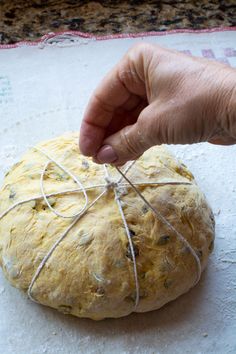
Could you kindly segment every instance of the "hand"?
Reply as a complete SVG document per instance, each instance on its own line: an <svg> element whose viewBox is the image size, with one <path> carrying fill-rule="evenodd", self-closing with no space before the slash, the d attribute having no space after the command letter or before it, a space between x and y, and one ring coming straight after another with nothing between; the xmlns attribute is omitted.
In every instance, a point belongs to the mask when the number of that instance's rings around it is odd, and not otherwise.
<svg viewBox="0 0 236 354"><path fill-rule="evenodd" d="M121 165L130 160L136 159L146 150L152 146L162 144L188 144L206 141L216 144L231 144L236 143L236 70L219 63L200 58L190 57L175 51L162 48L156 45L148 44L139 44L130 49L120 62L111 70L94 92L87 107L82 123L79 143L81 152L87 156L92 156L97 163L111 163L115 165Z"/></svg>

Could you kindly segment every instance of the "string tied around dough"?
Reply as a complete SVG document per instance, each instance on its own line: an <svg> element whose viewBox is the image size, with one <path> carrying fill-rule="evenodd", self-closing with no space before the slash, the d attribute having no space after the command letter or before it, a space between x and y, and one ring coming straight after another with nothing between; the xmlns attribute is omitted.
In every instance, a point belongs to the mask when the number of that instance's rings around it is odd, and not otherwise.
<svg viewBox="0 0 236 354"><path fill-rule="evenodd" d="M195 260L197 268L197 275L195 280L193 286L199 281L201 273L201 263L195 251L183 235L174 228L168 220L163 217L159 211L154 208L138 189L137 186L150 186L181 185L191 185L191 182L181 181L147 181L131 182L127 175L129 171L133 166L135 161L130 162L122 172L120 168L116 167L116 169L120 176L117 180L112 179L109 173L107 165L103 165L105 183L94 185L90 185L86 187L81 183L77 177L64 166L45 151L37 147L32 148L42 154L48 159L42 170L40 176L40 186L41 194L30 198L25 199L15 203L6 210L0 214L0 220L7 214L16 207L23 204L34 200L43 199L50 210L59 217L73 219L71 223L50 248L38 266L30 283L28 290L28 295L31 300L38 302L32 294L33 287L41 272L54 251L77 223L88 211L91 208L109 191L114 190L114 199L116 202L119 210L126 234L129 246L132 261L135 287L135 293L134 310L136 309L139 303L139 285L137 265L133 242L123 208L122 196L127 193L127 188L132 188L145 204L161 222L165 224L189 250ZM77 186L77 188L70 189L53 193L46 194L44 188L44 178L48 167L52 162L73 179ZM49 198L53 196L63 195L74 192L81 192L84 196L84 203L79 211L70 215L66 215L59 212L49 203ZM94 200L89 204L87 190L100 189L102 190Z"/></svg>
<svg viewBox="0 0 236 354"><path fill-rule="evenodd" d="M104 179L106 183L105 189L106 187L107 191L110 190L111 190L118 187L118 186L117 182L111 179L110 177L106 176L105 175Z"/></svg>

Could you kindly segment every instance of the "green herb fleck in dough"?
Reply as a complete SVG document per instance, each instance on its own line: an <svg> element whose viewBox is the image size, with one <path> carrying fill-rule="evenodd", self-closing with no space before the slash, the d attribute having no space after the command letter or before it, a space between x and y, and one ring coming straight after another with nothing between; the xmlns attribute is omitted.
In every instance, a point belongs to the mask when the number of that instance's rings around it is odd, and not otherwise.
<svg viewBox="0 0 236 354"><path fill-rule="evenodd" d="M142 213L145 214L147 213L149 208L148 207L145 203L142 207Z"/></svg>
<svg viewBox="0 0 236 354"><path fill-rule="evenodd" d="M170 240L170 236L168 235L164 235L160 237L157 242L157 245L166 245Z"/></svg>
<svg viewBox="0 0 236 354"><path fill-rule="evenodd" d="M173 281L172 280L167 278L168 279L165 279L164 283L164 287L167 289L169 289L173 283Z"/></svg>
<svg viewBox="0 0 236 354"><path fill-rule="evenodd" d="M101 296L103 296L105 293L105 291L103 287L99 287L96 289L96 293Z"/></svg>
<svg viewBox="0 0 236 354"><path fill-rule="evenodd" d="M160 271L163 272L169 272L173 270L175 266L166 256L164 260L163 258L163 262L160 265Z"/></svg>
<svg viewBox="0 0 236 354"><path fill-rule="evenodd" d="M86 169L84 170L89 169L89 165L88 161L84 160L82 160L82 165L83 169Z"/></svg>
<svg viewBox="0 0 236 354"><path fill-rule="evenodd" d="M139 295L140 299L145 299L148 295L146 290L144 289L140 289L140 294Z"/></svg>
<svg viewBox="0 0 236 354"><path fill-rule="evenodd" d="M126 263L125 263L124 259L119 259L115 262L115 266L118 268L122 268L125 267Z"/></svg>
<svg viewBox="0 0 236 354"><path fill-rule="evenodd" d="M56 199L54 197L50 197L49 199L48 197L48 201L51 207L55 206L56 202Z"/></svg>
<svg viewBox="0 0 236 354"><path fill-rule="evenodd" d="M72 306L68 305L59 305L58 308L58 310L64 314L70 314L72 309Z"/></svg>
<svg viewBox="0 0 236 354"><path fill-rule="evenodd" d="M129 229L129 232L131 237L135 236L135 232L131 229Z"/></svg>
<svg viewBox="0 0 236 354"><path fill-rule="evenodd" d="M126 257L130 259L132 262L133 260L132 255L129 243L127 247ZM139 256L139 250L137 246L138 245L133 244L133 248L135 257Z"/></svg>
<svg viewBox="0 0 236 354"><path fill-rule="evenodd" d="M80 238L78 244L78 246L86 246L84 245L88 246L88 244L90 244L93 240L93 235L92 233L88 233L81 235L81 231L79 231L79 235L78 235Z"/></svg>
<svg viewBox="0 0 236 354"><path fill-rule="evenodd" d="M9 199L14 199L16 195L16 192L12 189L10 190Z"/></svg>
<svg viewBox="0 0 236 354"><path fill-rule="evenodd" d="M203 254L202 250L197 250L196 253L200 260L202 259Z"/></svg>
<svg viewBox="0 0 236 354"><path fill-rule="evenodd" d="M187 246L183 246L181 250L181 253L186 255L189 254L190 254L190 248Z"/></svg>

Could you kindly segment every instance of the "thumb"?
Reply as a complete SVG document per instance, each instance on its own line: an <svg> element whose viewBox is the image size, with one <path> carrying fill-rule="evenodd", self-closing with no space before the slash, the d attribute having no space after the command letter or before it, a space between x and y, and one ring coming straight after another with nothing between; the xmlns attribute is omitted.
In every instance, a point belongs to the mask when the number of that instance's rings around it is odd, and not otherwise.
<svg viewBox="0 0 236 354"><path fill-rule="evenodd" d="M155 136L155 129L153 129L154 120L148 113L150 107L146 107L141 113L138 119L135 124L127 126L105 139L102 146L97 153L94 160L99 163L111 163L114 165L122 165L128 161L137 159L140 156L148 149L152 146L158 143L158 142Z"/></svg>

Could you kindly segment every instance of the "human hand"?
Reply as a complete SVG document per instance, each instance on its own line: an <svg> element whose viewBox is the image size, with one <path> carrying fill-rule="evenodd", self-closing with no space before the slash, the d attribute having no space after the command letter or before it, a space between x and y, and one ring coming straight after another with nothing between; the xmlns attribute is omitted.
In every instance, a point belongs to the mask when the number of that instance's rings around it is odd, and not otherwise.
<svg viewBox="0 0 236 354"><path fill-rule="evenodd" d="M92 95L83 118L79 143L81 152L87 156L92 156L97 163L111 163L115 165L121 165L130 160L136 159L146 150L152 146L162 144L188 144L206 141L216 144L236 144L236 70L219 63L200 58L190 57L175 51L150 44L139 44L130 49L120 62L107 75Z"/></svg>

